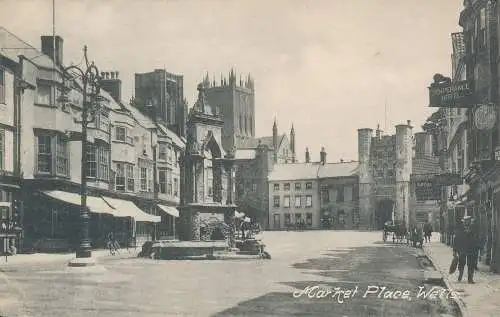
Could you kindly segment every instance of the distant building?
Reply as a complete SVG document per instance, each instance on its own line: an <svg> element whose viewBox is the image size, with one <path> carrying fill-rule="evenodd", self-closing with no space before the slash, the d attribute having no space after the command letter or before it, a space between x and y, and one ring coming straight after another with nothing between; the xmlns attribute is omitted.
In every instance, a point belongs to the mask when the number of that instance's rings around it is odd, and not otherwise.
<svg viewBox="0 0 500 317"><path fill-rule="evenodd" d="M166 124L167 127L182 137L185 137L186 108L187 106L184 99L184 89L183 76L174 74L162 69L157 69L148 73L135 73L135 97L134 101L136 106L144 113L152 118L155 117L160 121Z"/></svg>
<svg viewBox="0 0 500 317"><path fill-rule="evenodd" d="M360 213L361 223L368 222L372 228L382 229L385 222L392 219L403 221L408 225L415 225L429 220L434 221L439 211L438 202L440 198L439 190L433 186L433 177L439 173L439 159L434 155L433 150L432 136L424 131L413 136L410 121L406 124L396 125L396 135L383 135L381 130L377 127L375 136L372 135L373 129L358 129L358 153L360 164L359 171Z"/></svg>
<svg viewBox="0 0 500 317"><path fill-rule="evenodd" d="M222 139L222 145L227 152L234 147L240 148L244 142L255 138L255 98L254 81L249 74L246 78L237 80L235 72L232 68L227 79L221 76L220 85L215 82L215 77L211 82L207 74L203 80L203 84L206 89L207 100L215 113L221 115L224 121Z"/></svg>
<svg viewBox="0 0 500 317"><path fill-rule="evenodd" d="M326 163L326 152L322 149L319 162L310 162L274 165L274 170L270 173L268 189L270 198L269 205L269 230L280 230L298 227L302 224L307 229L322 229L359 228L358 203L358 179L357 170L359 165L356 161L331 163ZM309 153L305 152L307 158Z"/></svg>

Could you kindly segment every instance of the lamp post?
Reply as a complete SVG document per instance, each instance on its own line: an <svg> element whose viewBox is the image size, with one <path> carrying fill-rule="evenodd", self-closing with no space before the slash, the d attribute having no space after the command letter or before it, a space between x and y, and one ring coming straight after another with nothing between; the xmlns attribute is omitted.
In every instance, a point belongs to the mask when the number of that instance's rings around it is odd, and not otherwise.
<svg viewBox="0 0 500 317"><path fill-rule="evenodd" d="M71 83L76 80L81 82L83 89L82 95L81 140L82 144L81 151L81 180L80 193L81 197L80 216L80 237L79 246L76 252L76 258L69 263L70 266L84 266L93 264L91 253L91 246L89 234L90 212L87 206L87 159L86 157L88 148L87 129L89 124L95 121L96 112L100 101L100 80L99 71L92 61L89 63L87 55L87 47L84 45L84 68L73 65L63 69L63 85L59 101L63 103L69 101L67 94L71 89Z"/></svg>

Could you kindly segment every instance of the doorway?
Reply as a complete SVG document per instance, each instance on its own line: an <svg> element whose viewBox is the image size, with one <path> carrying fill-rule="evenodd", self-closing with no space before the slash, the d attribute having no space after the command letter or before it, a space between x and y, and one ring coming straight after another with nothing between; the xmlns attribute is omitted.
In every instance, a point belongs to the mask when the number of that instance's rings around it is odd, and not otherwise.
<svg viewBox="0 0 500 317"><path fill-rule="evenodd" d="M375 223L377 227L378 230L382 230L384 228L384 224L388 221L392 219L392 215L394 203L394 201L389 199L386 199L379 201L376 211L375 216Z"/></svg>

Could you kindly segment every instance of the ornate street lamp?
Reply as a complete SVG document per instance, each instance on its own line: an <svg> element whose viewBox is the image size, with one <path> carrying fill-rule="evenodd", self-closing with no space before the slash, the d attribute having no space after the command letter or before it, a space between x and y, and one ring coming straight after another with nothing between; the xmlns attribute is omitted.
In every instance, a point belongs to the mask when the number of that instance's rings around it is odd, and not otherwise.
<svg viewBox="0 0 500 317"><path fill-rule="evenodd" d="M64 103L70 102L67 95L72 89L72 84L79 81L83 87L82 93L81 128L82 126L81 137L82 146L81 167L81 186L80 190L81 200L80 221L81 229L79 246L76 252L76 258L70 262L70 266L84 266L93 264L91 253L91 244L89 234L90 212L87 206L87 154L88 150L87 129L89 124L95 121L96 116L101 101L100 92L101 77L98 69L93 62L89 63L87 55L87 47L84 45L84 68L73 65L63 69L63 83L59 102Z"/></svg>

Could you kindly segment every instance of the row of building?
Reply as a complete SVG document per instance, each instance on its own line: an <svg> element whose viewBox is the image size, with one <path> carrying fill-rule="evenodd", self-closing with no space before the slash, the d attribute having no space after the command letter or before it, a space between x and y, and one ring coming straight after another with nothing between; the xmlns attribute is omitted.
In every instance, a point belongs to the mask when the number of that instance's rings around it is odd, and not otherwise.
<svg viewBox="0 0 500 317"><path fill-rule="evenodd" d="M436 140L435 149L441 160L440 169L442 173L451 173L458 176L458 180L442 188L440 210L440 220L443 242L449 244L453 243L453 234L464 215L472 216L479 228L482 245L481 259L497 273L500 269L500 228L498 224L500 220L500 154L500 133L498 116L499 86L499 27L500 9L496 1L476 0L466 0L458 21L463 31L451 34L453 52L451 58L452 76L436 75L430 87L430 106L437 107L436 111L428 120L425 126L428 131L434 135Z"/></svg>
<svg viewBox="0 0 500 317"><path fill-rule="evenodd" d="M101 246L108 232L114 232L120 242L139 245L147 239L178 237L180 205L203 204L208 206L202 213L217 214L221 206L237 203L246 214L266 227L268 197L267 175L274 165L295 162L295 133L293 126L289 134L279 134L276 121L270 137L255 138L255 113L254 82L250 75L238 82L233 70L217 84L206 76L200 85L198 99L188 113L188 105L183 95L183 77L158 69L151 72L135 75L135 96L128 102L122 101L120 72L101 72L99 104L93 110L93 119L88 128L88 148L84 158L89 197L87 203L92 215L90 233L94 246ZM41 50L28 44L9 31L0 27L0 214L4 236L10 236L13 227L19 229L13 236L20 249L54 250L71 248L78 244L82 148L81 140L82 83L75 80L67 93L67 83L64 79L63 40L60 36L41 36ZM186 169L188 158L193 156L193 149L200 153L204 163L193 173ZM228 154L231 158L231 174L219 164ZM2 239L5 247L10 239Z"/></svg>

